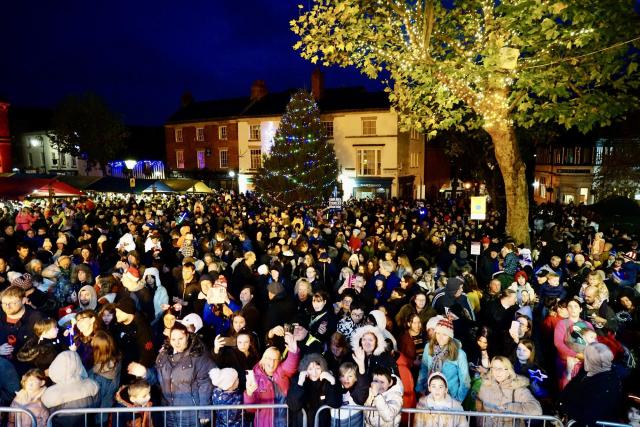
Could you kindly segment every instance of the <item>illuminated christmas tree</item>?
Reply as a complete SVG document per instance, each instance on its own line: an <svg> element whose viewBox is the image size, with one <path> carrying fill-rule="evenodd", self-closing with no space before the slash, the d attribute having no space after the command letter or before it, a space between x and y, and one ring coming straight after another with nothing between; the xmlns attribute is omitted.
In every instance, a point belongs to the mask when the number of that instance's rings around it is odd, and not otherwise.
<svg viewBox="0 0 640 427"><path fill-rule="evenodd" d="M337 183L339 167L333 146L328 143L325 130L321 122L319 109L310 93L301 90L293 95L286 109L274 138L270 154L264 158L263 165L256 176L255 181L256 192L268 203L284 206L297 202L308 204L321 204L329 197Z"/></svg>

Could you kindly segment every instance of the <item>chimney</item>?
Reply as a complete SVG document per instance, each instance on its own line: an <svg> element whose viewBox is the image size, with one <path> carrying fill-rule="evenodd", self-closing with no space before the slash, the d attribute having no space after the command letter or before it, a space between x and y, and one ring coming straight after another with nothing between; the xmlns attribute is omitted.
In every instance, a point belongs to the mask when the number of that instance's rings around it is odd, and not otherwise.
<svg viewBox="0 0 640 427"><path fill-rule="evenodd" d="M256 101L260 99L266 95L268 91L267 90L266 84L264 80L258 80L254 81L251 87L251 99L252 101Z"/></svg>
<svg viewBox="0 0 640 427"><path fill-rule="evenodd" d="M320 100L324 94L324 76L320 69L316 68L312 74L311 81L312 95L316 101Z"/></svg>
<svg viewBox="0 0 640 427"><path fill-rule="evenodd" d="M194 99L192 93L188 91L185 91L181 97L181 103L183 107L185 107L193 103L194 101Z"/></svg>

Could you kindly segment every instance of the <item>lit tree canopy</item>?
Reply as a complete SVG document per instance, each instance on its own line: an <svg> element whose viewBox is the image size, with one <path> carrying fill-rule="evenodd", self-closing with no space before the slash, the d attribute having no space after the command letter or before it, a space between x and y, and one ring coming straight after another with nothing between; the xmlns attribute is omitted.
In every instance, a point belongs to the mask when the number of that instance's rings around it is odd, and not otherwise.
<svg viewBox="0 0 640 427"><path fill-rule="evenodd" d="M638 87L637 52L629 48L638 41L639 20L632 0L582 0L578 1L530 0L467 0L463 1L417 0L315 0L312 8L290 23L299 40L294 46L304 58L327 65L354 66L371 78L380 78L387 84L392 104L399 113L402 127L420 129L431 135L442 129L464 130L481 127L491 136L497 160L504 178L508 211L507 230L517 241L528 241L528 204L524 166L515 139L515 126L530 127L538 123L552 121L587 132L597 124L607 124L639 101L633 90Z"/></svg>
<svg viewBox="0 0 640 427"><path fill-rule="evenodd" d="M255 179L256 190L268 203L285 206L295 202L318 204L325 202L337 184L339 168L334 149L327 139L325 130L321 122L319 110L312 96L307 91L298 91L291 98L275 135L270 153L264 158L263 166L258 172Z"/></svg>
<svg viewBox="0 0 640 427"><path fill-rule="evenodd" d="M93 94L86 94L79 97L71 96L62 101L55 111L53 119L53 128L49 135L54 146L63 152L76 156L85 156L90 166L99 164L104 171L108 162L113 160L123 149L128 132L121 120L109 109L101 98Z"/></svg>

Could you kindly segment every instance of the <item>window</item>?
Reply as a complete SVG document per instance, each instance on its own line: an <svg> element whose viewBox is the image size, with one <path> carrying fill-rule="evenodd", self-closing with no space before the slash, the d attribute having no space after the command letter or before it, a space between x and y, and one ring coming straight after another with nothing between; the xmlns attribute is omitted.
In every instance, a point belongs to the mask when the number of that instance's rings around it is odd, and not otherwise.
<svg viewBox="0 0 640 427"><path fill-rule="evenodd" d="M376 118L374 117L364 117L366 118L362 118L362 135L365 136L371 136L376 135Z"/></svg>
<svg viewBox="0 0 640 427"><path fill-rule="evenodd" d="M29 168L32 168L33 166L33 154L30 152L28 152L28 162Z"/></svg>
<svg viewBox="0 0 640 427"><path fill-rule="evenodd" d="M228 149L220 149L219 152L220 164L220 168L228 168Z"/></svg>
<svg viewBox="0 0 640 427"><path fill-rule="evenodd" d="M261 138L260 126L259 124L257 125L250 125L250 132L249 139L252 140L260 140Z"/></svg>
<svg viewBox="0 0 640 427"><path fill-rule="evenodd" d="M58 164L57 153L54 151L51 152L52 163L53 165L57 165Z"/></svg>
<svg viewBox="0 0 640 427"><path fill-rule="evenodd" d="M72 167L77 167L77 157L73 156L71 157Z"/></svg>
<svg viewBox="0 0 640 427"><path fill-rule="evenodd" d="M218 135L220 140L226 140L227 138L227 126L219 126L218 129Z"/></svg>
<svg viewBox="0 0 640 427"><path fill-rule="evenodd" d="M60 156L61 162L61 164L64 168L66 165L66 154L61 154Z"/></svg>
<svg viewBox="0 0 640 427"><path fill-rule="evenodd" d="M204 141L205 139L204 133L204 129L203 127L199 127L197 128L196 129L196 140L199 141Z"/></svg>
<svg viewBox="0 0 640 427"><path fill-rule="evenodd" d="M251 161L250 169L253 169L252 170L261 168L261 149L251 149L250 152L250 163Z"/></svg>
<svg viewBox="0 0 640 427"><path fill-rule="evenodd" d="M199 150L196 152L197 156L197 168L199 169L203 169L206 167L205 156L205 150Z"/></svg>
<svg viewBox="0 0 640 427"><path fill-rule="evenodd" d="M183 132L181 128L176 128L175 131L175 141L178 142L183 142Z"/></svg>
<svg viewBox="0 0 640 427"><path fill-rule="evenodd" d="M357 171L358 175L381 175L381 150L377 149L362 149L357 151Z"/></svg>
<svg viewBox="0 0 640 427"><path fill-rule="evenodd" d="M546 193L547 189L546 184L546 177L541 177L539 183L539 194L541 198L546 198Z"/></svg>
<svg viewBox="0 0 640 427"><path fill-rule="evenodd" d="M176 167L179 169L184 169L184 150L177 150L175 151L176 157Z"/></svg>
<svg viewBox="0 0 640 427"><path fill-rule="evenodd" d="M419 152L413 152L411 153L410 154L410 166L411 168L415 168L419 167Z"/></svg>
<svg viewBox="0 0 640 427"><path fill-rule="evenodd" d="M321 123L324 126L327 138L331 140L334 136L334 128L333 121L325 121Z"/></svg>
<svg viewBox="0 0 640 427"><path fill-rule="evenodd" d="M589 188L583 187L579 189L580 201L582 203L588 203Z"/></svg>
<svg viewBox="0 0 640 427"><path fill-rule="evenodd" d="M413 140L418 140L420 137L420 132L416 129L412 128L410 132L410 139Z"/></svg>
<svg viewBox="0 0 640 427"><path fill-rule="evenodd" d="M43 150L40 154L41 156L41 162L42 166L45 166L46 163L45 154Z"/></svg>

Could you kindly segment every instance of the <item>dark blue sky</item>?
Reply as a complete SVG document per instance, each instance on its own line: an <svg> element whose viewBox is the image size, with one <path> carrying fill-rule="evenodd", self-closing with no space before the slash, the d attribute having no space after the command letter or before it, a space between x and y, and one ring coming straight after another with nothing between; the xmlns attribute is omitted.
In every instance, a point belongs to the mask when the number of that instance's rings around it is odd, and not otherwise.
<svg viewBox="0 0 640 427"><path fill-rule="evenodd" d="M197 100L249 95L252 80L265 79L270 92L295 87L309 87L310 76L314 66L301 58L291 47L296 40L287 23L298 15L298 4L308 0L98 0L94 1L8 0L0 7L0 35L2 42L0 70L0 94L15 105L53 107L66 95L93 91L103 97L113 110L117 111L128 124L161 124L179 106L182 93L188 89ZM325 84L329 87L365 84L369 89L381 89L380 85L361 76L355 70L325 69Z"/></svg>

